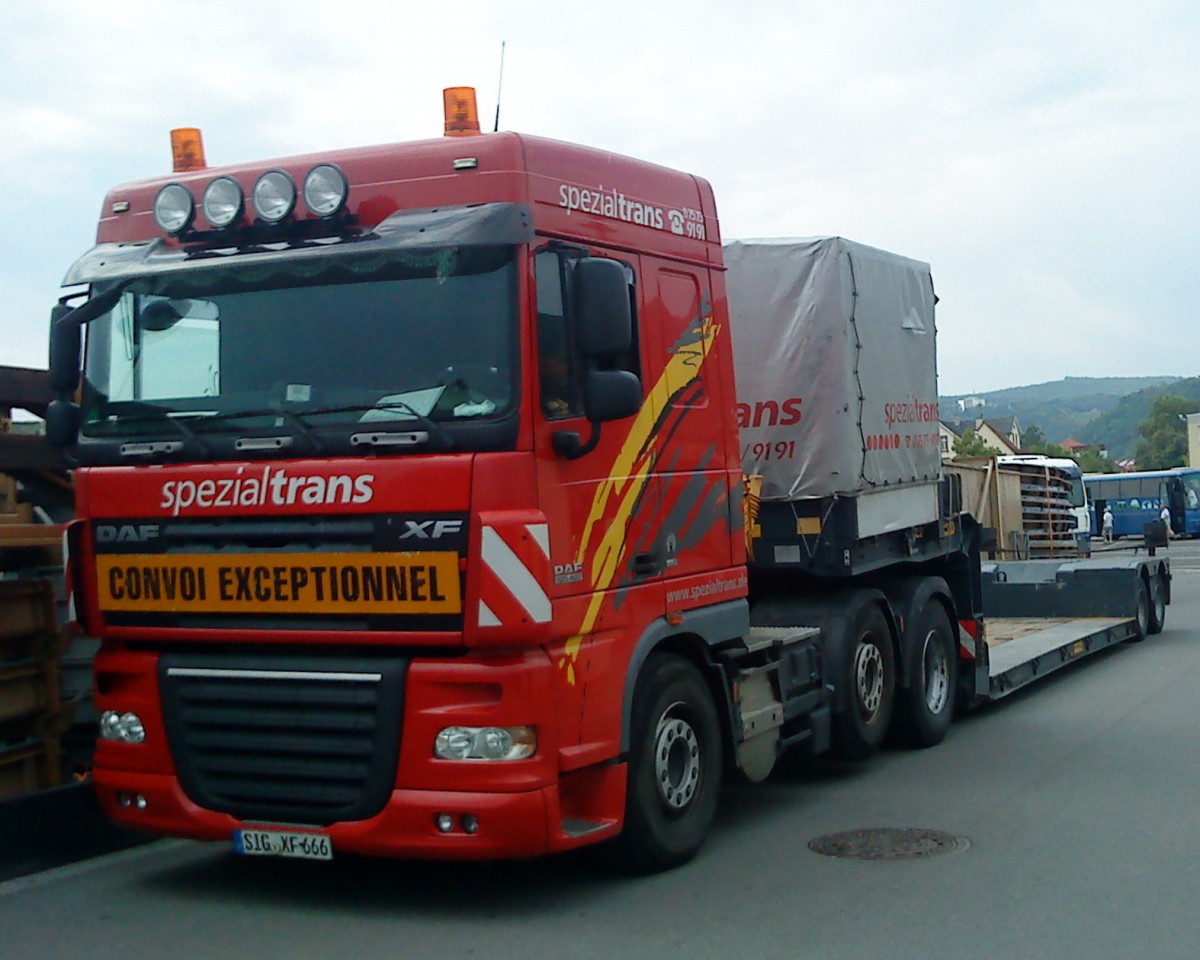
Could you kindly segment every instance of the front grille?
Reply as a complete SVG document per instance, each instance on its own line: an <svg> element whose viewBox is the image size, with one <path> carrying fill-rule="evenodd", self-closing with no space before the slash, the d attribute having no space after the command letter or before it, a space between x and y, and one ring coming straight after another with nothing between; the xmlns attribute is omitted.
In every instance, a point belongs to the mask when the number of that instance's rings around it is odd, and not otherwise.
<svg viewBox="0 0 1200 960"><path fill-rule="evenodd" d="M404 680L407 661L396 658L336 658L205 655L165 655L159 659L159 681L169 744L181 785L189 798L200 806L249 820L312 824L368 818L383 808L393 787L399 750Z"/></svg>

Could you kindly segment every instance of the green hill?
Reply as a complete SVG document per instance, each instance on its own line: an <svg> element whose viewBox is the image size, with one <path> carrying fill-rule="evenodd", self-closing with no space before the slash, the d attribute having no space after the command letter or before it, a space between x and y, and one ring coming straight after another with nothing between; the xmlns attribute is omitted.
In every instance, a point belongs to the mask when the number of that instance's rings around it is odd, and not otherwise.
<svg viewBox="0 0 1200 960"><path fill-rule="evenodd" d="M989 405L1015 402L1022 403L1028 402L1074 400L1092 396L1111 396L1122 397L1135 392L1173 382L1181 378L1169 376L1153 377L1067 377L1061 380L1008 388L977 395L986 399Z"/></svg>
<svg viewBox="0 0 1200 960"><path fill-rule="evenodd" d="M1148 414L1153 401L1160 395L1169 394L1196 401L1196 410L1200 412L1200 377L1194 377L1144 389L1124 397L1110 410L1091 421L1078 435L1076 439L1093 444L1105 443L1108 447L1110 458L1116 459L1133 456L1139 439L1138 427Z"/></svg>
<svg viewBox="0 0 1200 960"><path fill-rule="evenodd" d="M1164 392L1175 393L1175 384L1190 383L1175 377L1070 377L1057 381L1016 387L972 395L987 401L984 407L960 411L957 402L968 395L941 398L942 419L955 420L980 415L991 418L1016 416L1023 429L1036 424L1048 440L1055 443L1071 438L1090 443L1107 445L1112 457L1132 456L1137 442L1137 426L1145 416L1154 398ZM1106 418L1118 409L1122 411L1111 424ZM1136 416L1130 432L1126 421Z"/></svg>

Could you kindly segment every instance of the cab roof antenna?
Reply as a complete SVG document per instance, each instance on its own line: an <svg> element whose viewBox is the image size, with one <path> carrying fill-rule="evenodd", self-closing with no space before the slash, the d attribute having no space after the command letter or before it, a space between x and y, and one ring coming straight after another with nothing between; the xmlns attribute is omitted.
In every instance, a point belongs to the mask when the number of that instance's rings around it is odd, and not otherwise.
<svg viewBox="0 0 1200 960"><path fill-rule="evenodd" d="M499 128L500 106L504 67L504 60L506 41L502 41L501 48L500 67L497 94L497 100L494 125L494 132L498 132Z"/></svg>

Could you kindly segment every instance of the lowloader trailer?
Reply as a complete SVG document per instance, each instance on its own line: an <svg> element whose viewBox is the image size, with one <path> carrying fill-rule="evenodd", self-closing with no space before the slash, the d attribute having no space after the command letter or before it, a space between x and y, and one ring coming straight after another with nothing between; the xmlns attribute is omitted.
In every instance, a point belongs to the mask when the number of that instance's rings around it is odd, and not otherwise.
<svg viewBox="0 0 1200 960"><path fill-rule="evenodd" d="M1137 642L1163 630L1171 585L1169 565L1165 558L1116 557L1065 561L986 562L982 567L984 609L991 611L987 623L989 658L987 691L979 691L979 697L995 700L1079 658L1120 642Z"/></svg>

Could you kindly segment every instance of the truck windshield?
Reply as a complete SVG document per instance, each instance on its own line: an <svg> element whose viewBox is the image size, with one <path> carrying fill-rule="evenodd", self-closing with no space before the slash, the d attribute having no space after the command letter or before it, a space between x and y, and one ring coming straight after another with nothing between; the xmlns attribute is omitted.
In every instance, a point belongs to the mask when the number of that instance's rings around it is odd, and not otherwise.
<svg viewBox="0 0 1200 960"><path fill-rule="evenodd" d="M1071 477L1071 484L1069 498L1071 506L1078 508L1086 505L1086 494L1082 476Z"/></svg>
<svg viewBox="0 0 1200 960"><path fill-rule="evenodd" d="M414 430L422 422L444 438L459 423L497 422L513 411L516 396L517 298L515 246L469 246L278 262L254 268L252 259L133 280L113 309L88 325L83 404L83 437L101 439L269 432L286 423L323 431Z"/></svg>

